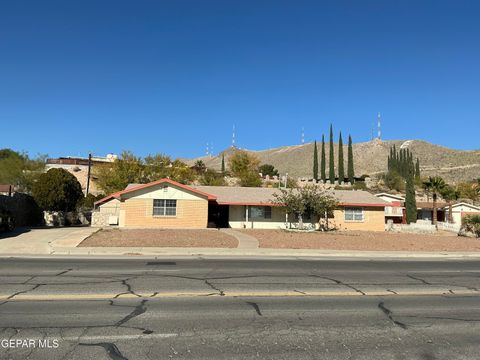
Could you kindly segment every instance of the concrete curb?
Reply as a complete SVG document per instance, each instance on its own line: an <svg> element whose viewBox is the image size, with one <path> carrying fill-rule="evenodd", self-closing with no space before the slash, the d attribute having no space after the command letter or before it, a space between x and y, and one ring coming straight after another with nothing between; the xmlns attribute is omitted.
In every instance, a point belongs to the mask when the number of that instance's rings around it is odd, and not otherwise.
<svg viewBox="0 0 480 360"><path fill-rule="evenodd" d="M196 257L200 256L243 257L337 257L360 258L419 258L458 259L467 258L476 259L480 259L480 252L417 252L393 251L389 252L383 251L348 251L326 250L302 249L268 249L264 248L254 249L228 248L184 248L138 247L111 247L107 248L95 247L82 247L78 248L64 247L56 247L51 256L137 256L179 256Z"/></svg>

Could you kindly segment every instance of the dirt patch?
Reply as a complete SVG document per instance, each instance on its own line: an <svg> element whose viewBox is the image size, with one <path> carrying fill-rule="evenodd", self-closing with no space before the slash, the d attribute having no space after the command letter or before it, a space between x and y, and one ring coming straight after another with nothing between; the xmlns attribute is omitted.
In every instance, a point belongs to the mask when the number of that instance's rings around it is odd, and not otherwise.
<svg viewBox="0 0 480 360"><path fill-rule="evenodd" d="M77 247L197 247L220 248L236 248L239 242L233 237L215 229L131 229L104 229L97 232L80 243Z"/></svg>
<svg viewBox="0 0 480 360"><path fill-rule="evenodd" d="M279 230L239 230L249 235L256 237L259 241L260 248L310 249L343 250L386 251L480 251L480 239L460 237L453 233L441 232L435 235L426 235L399 233L379 232L334 232L330 233L314 232L302 233Z"/></svg>

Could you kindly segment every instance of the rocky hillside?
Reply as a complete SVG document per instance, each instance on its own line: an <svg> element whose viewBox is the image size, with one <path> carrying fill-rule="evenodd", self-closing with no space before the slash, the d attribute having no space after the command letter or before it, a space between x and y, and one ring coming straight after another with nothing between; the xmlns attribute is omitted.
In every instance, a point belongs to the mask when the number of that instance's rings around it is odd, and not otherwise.
<svg viewBox="0 0 480 360"><path fill-rule="evenodd" d="M387 165L387 159L390 147L395 144L397 148L408 147L414 155L420 159L422 175L437 175L441 176L451 183L455 183L480 178L480 150L470 151L455 150L433 144L420 140L400 140L384 141L375 140L353 145L355 167L355 175L359 176L364 174L375 175L386 171ZM300 177L312 177L313 143L308 144L282 147L258 151L248 151L256 155L262 163L272 164L283 174L288 172L289 176ZM207 167L220 170L222 154L216 156L202 157L194 159L188 159L187 163L192 164L197 160L203 160ZM224 151L227 165L228 158L234 149L230 148ZM344 146L345 169L347 157L347 145ZM328 144L326 144L327 160L327 176L328 174ZM337 161L337 145L335 145L335 158ZM319 158L321 144L318 144Z"/></svg>

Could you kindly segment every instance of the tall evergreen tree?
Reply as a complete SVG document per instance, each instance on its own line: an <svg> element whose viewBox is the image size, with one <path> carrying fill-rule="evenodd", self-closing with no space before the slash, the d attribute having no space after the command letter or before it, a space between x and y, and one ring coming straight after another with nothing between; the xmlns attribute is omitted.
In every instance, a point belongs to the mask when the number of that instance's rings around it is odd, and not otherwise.
<svg viewBox="0 0 480 360"><path fill-rule="evenodd" d="M225 173L225 161L224 154L222 154L221 170L222 173Z"/></svg>
<svg viewBox="0 0 480 360"><path fill-rule="evenodd" d="M352 139L350 135L349 134L348 147L348 163L347 168L348 176L348 180L352 185L354 182L354 169L353 150Z"/></svg>
<svg viewBox="0 0 480 360"><path fill-rule="evenodd" d="M331 124L330 129L330 134L329 153L329 180L331 184L334 184L335 180L335 176L334 159L334 153L333 134L333 128Z"/></svg>
<svg viewBox="0 0 480 360"><path fill-rule="evenodd" d="M313 178L316 180L318 180L318 159L317 144L315 139L314 145L313 162Z"/></svg>
<svg viewBox="0 0 480 360"><path fill-rule="evenodd" d="M407 223L416 222L417 216L417 208L415 196L414 177L414 171L413 166L409 168L408 174L406 180L406 194L405 201L406 215L406 219Z"/></svg>
<svg viewBox="0 0 480 360"><path fill-rule="evenodd" d="M340 131L338 147L338 173L339 183L343 182L345 178L344 167L343 147L343 141L341 131Z"/></svg>
<svg viewBox="0 0 480 360"><path fill-rule="evenodd" d="M326 179L326 162L325 147L325 143L324 136L322 133L322 138L321 157L321 178L324 183L325 183Z"/></svg>

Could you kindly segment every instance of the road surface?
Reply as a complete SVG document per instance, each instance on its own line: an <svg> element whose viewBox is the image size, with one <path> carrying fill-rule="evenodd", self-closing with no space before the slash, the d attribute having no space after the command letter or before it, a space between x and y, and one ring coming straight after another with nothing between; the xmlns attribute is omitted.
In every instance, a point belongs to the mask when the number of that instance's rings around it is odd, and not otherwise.
<svg viewBox="0 0 480 360"><path fill-rule="evenodd" d="M480 357L480 261L466 260L397 261L318 259L147 259L133 258L129 259L0 259L0 359L320 359L474 359Z"/></svg>

